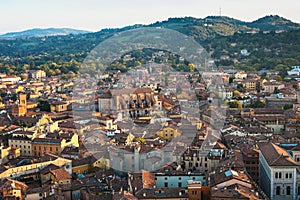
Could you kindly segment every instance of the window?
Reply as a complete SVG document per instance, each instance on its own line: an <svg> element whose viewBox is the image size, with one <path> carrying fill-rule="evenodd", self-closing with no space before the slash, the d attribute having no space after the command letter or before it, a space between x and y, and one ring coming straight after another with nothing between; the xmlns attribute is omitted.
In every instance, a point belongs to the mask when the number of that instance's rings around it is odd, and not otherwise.
<svg viewBox="0 0 300 200"><path fill-rule="evenodd" d="M291 187L289 186L287 186L286 191L286 195L291 195Z"/></svg>
<svg viewBox="0 0 300 200"><path fill-rule="evenodd" d="M52 147L50 147L50 152L52 152Z"/></svg>
<svg viewBox="0 0 300 200"><path fill-rule="evenodd" d="M285 175L286 180L287 179L289 178L289 174L287 172Z"/></svg>
<svg viewBox="0 0 300 200"><path fill-rule="evenodd" d="M292 173L289 173L289 178L292 178Z"/></svg>
<svg viewBox="0 0 300 200"><path fill-rule="evenodd" d="M279 177L281 180L282 176L282 173L280 171L279 173Z"/></svg>
<svg viewBox="0 0 300 200"><path fill-rule="evenodd" d="M165 189L166 188L168 187L168 183L166 181L164 184Z"/></svg>
<svg viewBox="0 0 300 200"><path fill-rule="evenodd" d="M182 183L180 182L178 182L178 187L182 187Z"/></svg>
<svg viewBox="0 0 300 200"><path fill-rule="evenodd" d="M275 177L277 180L278 176L278 172L275 173Z"/></svg>
<svg viewBox="0 0 300 200"><path fill-rule="evenodd" d="M34 150L36 150L36 146L34 146Z"/></svg>
<svg viewBox="0 0 300 200"><path fill-rule="evenodd" d="M276 195L280 195L280 186L277 186L276 189Z"/></svg>

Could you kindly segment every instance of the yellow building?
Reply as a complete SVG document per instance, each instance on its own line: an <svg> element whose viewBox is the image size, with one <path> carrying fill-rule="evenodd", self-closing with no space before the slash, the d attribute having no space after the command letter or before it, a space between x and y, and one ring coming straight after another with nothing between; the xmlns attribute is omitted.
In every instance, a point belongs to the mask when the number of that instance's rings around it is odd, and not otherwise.
<svg viewBox="0 0 300 200"><path fill-rule="evenodd" d="M71 160L59 157L58 156L55 160L45 161L47 162L34 163L32 164L15 167L9 168L0 174L0 179L11 177L9 178L15 178L23 175L30 174L40 171L40 169L49 165L52 164L60 167L65 166L65 168L69 170L69 173L71 173L72 167L72 162Z"/></svg>
<svg viewBox="0 0 300 200"><path fill-rule="evenodd" d="M110 159L109 159L102 157L93 163L93 167L96 167L104 169L109 169L110 167Z"/></svg>
<svg viewBox="0 0 300 200"><path fill-rule="evenodd" d="M41 95L41 93L37 92L39 93L30 93L30 99L32 99L39 98Z"/></svg>
<svg viewBox="0 0 300 200"><path fill-rule="evenodd" d="M54 132L59 130L58 123L57 121L55 122L52 121L51 117L45 114L44 114L36 124L37 130L39 133L50 132Z"/></svg>
<svg viewBox="0 0 300 200"><path fill-rule="evenodd" d="M87 173L91 170L93 166L96 161L96 159L92 156L88 156L90 157L82 158L84 159L73 160L72 165L72 173L81 174Z"/></svg>
<svg viewBox="0 0 300 200"><path fill-rule="evenodd" d="M2 103L4 102L0 102L0 108L4 108L5 106L6 105Z"/></svg>
<svg viewBox="0 0 300 200"><path fill-rule="evenodd" d="M34 70L36 71L31 71L30 74L32 79L38 79L46 77L46 75L45 71L41 70Z"/></svg>
<svg viewBox="0 0 300 200"><path fill-rule="evenodd" d="M33 138L35 134L33 132L25 131L21 131L13 133L13 137L8 139L8 143L10 147L20 148L20 155L25 156L30 156L32 155L32 151L31 146L32 146L31 141L32 143L32 138Z"/></svg>
<svg viewBox="0 0 300 200"><path fill-rule="evenodd" d="M53 103L50 105L51 111L52 112L62 112L67 111L67 105L69 105L65 102L57 102Z"/></svg>
<svg viewBox="0 0 300 200"><path fill-rule="evenodd" d="M38 103L36 102L27 102L27 109L33 109L37 107L38 105Z"/></svg>
<svg viewBox="0 0 300 200"><path fill-rule="evenodd" d="M181 135L180 134L177 127L173 127L170 126L166 127L165 127L156 134L159 138L160 136L160 139L165 140L172 140L172 139L177 137Z"/></svg>
<svg viewBox="0 0 300 200"><path fill-rule="evenodd" d="M0 164L8 160L8 155L10 154L11 150L11 148L10 147L6 147L6 148L3 146L1 146L0 149L0 156L1 156L0 160Z"/></svg>
<svg viewBox="0 0 300 200"><path fill-rule="evenodd" d="M21 92L24 91L24 87L20 85L15 88L15 93Z"/></svg>

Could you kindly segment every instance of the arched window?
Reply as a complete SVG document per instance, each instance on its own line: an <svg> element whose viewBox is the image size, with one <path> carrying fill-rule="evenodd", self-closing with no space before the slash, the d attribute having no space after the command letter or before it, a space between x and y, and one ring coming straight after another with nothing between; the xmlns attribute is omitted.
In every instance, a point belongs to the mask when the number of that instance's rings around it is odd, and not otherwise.
<svg viewBox="0 0 300 200"><path fill-rule="evenodd" d="M289 186L287 186L286 191L286 195L291 195L291 187Z"/></svg>
<svg viewBox="0 0 300 200"><path fill-rule="evenodd" d="M276 189L276 195L280 195L280 186L277 186Z"/></svg>
<svg viewBox="0 0 300 200"><path fill-rule="evenodd" d="M275 177L277 180L278 176L278 172L275 173Z"/></svg>
<svg viewBox="0 0 300 200"><path fill-rule="evenodd" d="M282 176L282 173L280 171L279 173L279 177L281 180Z"/></svg>

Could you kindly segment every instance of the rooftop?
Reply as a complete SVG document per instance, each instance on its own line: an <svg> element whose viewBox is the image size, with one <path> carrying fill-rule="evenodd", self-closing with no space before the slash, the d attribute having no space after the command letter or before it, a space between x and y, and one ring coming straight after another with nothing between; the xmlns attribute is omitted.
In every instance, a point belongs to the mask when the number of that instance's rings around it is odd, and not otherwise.
<svg viewBox="0 0 300 200"><path fill-rule="evenodd" d="M260 143L259 146L260 150L262 154L266 160L269 166L297 166L297 164L289 155L284 149L273 143L267 142L269 143Z"/></svg>

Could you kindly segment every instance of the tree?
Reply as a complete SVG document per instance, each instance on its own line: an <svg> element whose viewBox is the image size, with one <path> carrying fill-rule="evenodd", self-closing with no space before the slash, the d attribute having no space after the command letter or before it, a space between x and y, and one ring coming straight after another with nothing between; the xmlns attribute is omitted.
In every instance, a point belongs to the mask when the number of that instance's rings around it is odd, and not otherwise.
<svg viewBox="0 0 300 200"><path fill-rule="evenodd" d="M12 99L13 101L17 101L18 98L16 93L14 93L12 97Z"/></svg>
<svg viewBox="0 0 300 200"><path fill-rule="evenodd" d="M21 74L20 76L21 80L26 80L28 78L26 74Z"/></svg>
<svg viewBox="0 0 300 200"><path fill-rule="evenodd" d="M38 109L39 107L41 111L45 111L50 112L51 110L49 102L45 100L40 100L38 105Z"/></svg>
<svg viewBox="0 0 300 200"><path fill-rule="evenodd" d="M276 81L281 82L282 80L282 78L279 74L276 78Z"/></svg>
<svg viewBox="0 0 300 200"><path fill-rule="evenodd" d="M233 92L233 96L237 96L241 93L237 90L234 90Z"/></svg>
<svg viewBox="0 0 300 200"><path fill-rule="evenodd" d="M279 92L279 91L278 87L275 87L274 90L273 94L278 94Z"/></svg>
<svg viewBox="0 0 300 200"><path fill-rule="evenodd" d="M254 108L262 108L266 107L266 104L261 101L262 100L257 100L257 101L250 105L249 107Z"/></svg>
<svg viewBox="0 0 300 200"><path fill-rule="evenodd" d="M284 110L287 110L293 108L293 105L287 104L286 103L283 107Z"/></svg>
<svg viewBox="0 0 300 200"><path fill-rule="evenodd" d="M195 67L194 64L190 63L189 65L188 63L189 71L190 72L194 72L195 71Z"/></svg>

